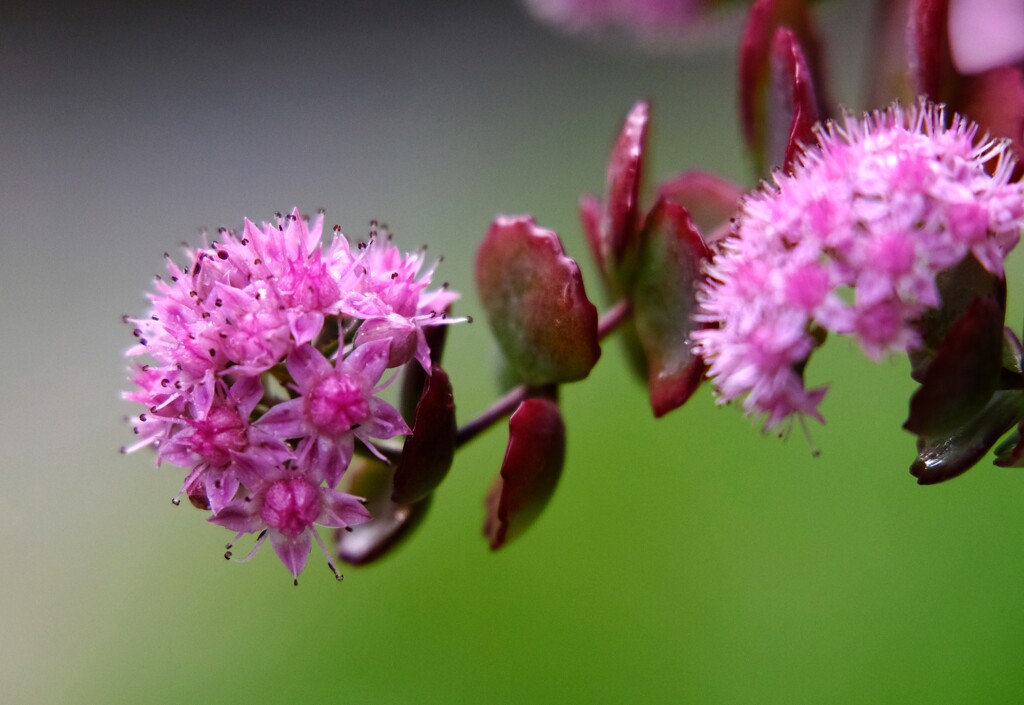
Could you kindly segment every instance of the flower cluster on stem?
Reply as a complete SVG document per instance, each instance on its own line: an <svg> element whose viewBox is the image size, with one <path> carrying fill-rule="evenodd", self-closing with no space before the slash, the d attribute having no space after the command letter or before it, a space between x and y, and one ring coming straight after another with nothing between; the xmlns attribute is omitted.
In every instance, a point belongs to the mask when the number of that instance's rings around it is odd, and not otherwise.
<svg viewBox="0 0 1024 705"><path fill-rule="evenodd" d="M428 291L433 268L424 269L424 251L403 255L375 225L368 240L353 248L337 226L329 243L322 243L323 213L309 222L296 210L271 224L246 221L240 233L221 229L217 239L185 253L188 264L182 268L167 256L167 277L158 277L147 316L127 319L138 340L128 355L147 359L132 366L131 380L135 388L124 396L146 408L132 421L139 440L126 451L151 446L158 460L189 469L181 488L194 505L213 512L208 520L240 534L259 533L255 551L268 536L278 556L297 580L306 563L314 540L334 567L315 526L345 529L371 519L360 499L336 490L358 443L383 459L373 443L405 434L410 430L400 413L377 395L395 378L387 370L413 364L430 371L431 357L423 329L452 322L445 313L457 295L445 287Z"/></svg>
<svg viewBox="0 0 1024 705"><path fill-rule="evenodd" d="M1024 188L1010 179L1013 166L1005 141L979 140L976 125L956 115L947 128L943 107L925 102L907 111L897 106L859 118L847 115L841 125L830 123L818 130L820 145L806 150L790 174L777 172L773 181L745 198L732 236L722 242L700 295L699 320L708 326L693 335L722 403L741 397L747 413L765 416L769 429L795 414L823 421L818 408L826 389L804 387L803 367L826 331L853 337L871 359L915 349L922 342L917 320L925 311L942 303L936 276L971 255L990 273L1002 277L1004 256L1016 245L1024 220Z"/></svg>

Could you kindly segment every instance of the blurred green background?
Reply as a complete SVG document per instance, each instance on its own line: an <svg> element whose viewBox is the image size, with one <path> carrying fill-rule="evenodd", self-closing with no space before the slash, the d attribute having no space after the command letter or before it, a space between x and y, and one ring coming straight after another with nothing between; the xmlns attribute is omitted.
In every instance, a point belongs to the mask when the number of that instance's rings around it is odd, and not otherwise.
<svg viewBox="0 0 1024 705"><path fill-rule="evenodd" d="M228 534L187 506L171 507L183 473L116 450L129 441L123 352L132 341L120 315L141 313L162 252L210 227L271 218L275 210L327 208L327 218L358 237L373 217L386 221L409 250L425 242L445 259L437 276L465 293L459 312L477 314L471 267L473 250L495 212L527 212L560 233L599 295L574 211L579 194L602 189L607 146L634 99L652 97L655 109L650 182L698 165L749 183L735 120L735 33L696 50L647 54L627 45L568 38L533 22L516 3L451 2L306 3L250 8L245 5L6 4L0 12L0 314L3 326L0 482L0 703L561 703L1013 703L1024 699L1024 477L985 465L945 485L921 489L908 474L914 440L900 429L911 387L903 361L871 365L844 341L833 341L809 371L812 383L833 382L824 410L830 424L812 429L818 458L798 431L785 441L763 434L735 408L716 408L706 388L685 408L655 422L613 343L588 381L563 389L570 447L562 484L543 517L524 538L492 556L481 535L484 496L500 463L505 438L496 429L461 452L422 529L390 559L336 581L314 560L298 588L268 549L247 565L226 564L221 555ZM839 2L820 7L836 96L858 110L868 34L865 3ZM447 359L462 420L491 401L493 348L483 322L451 330Z"/></svg>

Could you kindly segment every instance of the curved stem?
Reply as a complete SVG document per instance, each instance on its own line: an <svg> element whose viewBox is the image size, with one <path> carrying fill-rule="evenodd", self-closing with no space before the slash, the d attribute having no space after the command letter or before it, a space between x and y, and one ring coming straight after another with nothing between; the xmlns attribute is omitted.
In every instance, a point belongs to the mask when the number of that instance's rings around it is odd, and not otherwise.
<svg viewBox="0 0 1024 705"><path fill-rule="evenodd" d="M531 389L528 385L519 385L500 398L485 411L459 428L456 435L456 448L460 447L473 439L501 419L511 414L527 397ZM616 303L603 314L598 322L598 339L602 340L613 332L627 320L632 312L630 303L626 299Z"/></svg>

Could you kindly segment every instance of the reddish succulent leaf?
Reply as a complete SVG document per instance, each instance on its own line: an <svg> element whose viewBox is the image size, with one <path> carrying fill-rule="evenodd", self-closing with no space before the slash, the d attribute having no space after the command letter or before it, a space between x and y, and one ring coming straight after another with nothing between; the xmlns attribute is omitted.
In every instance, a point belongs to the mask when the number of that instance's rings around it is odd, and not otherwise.
<svg viewBox="0 0 1024 705"><path fill-rule="evenodd" d="M448 376L439 365L434 365L417 406L411 433L406 439L400 460L393 479L392 501L399 504L411 504L423 499L432 493L448 473L454 457L457 427L452 389Z"/></svg>
<svg viewBox="0 0 1024 705"><path fill-rule="evenodd" d="M596 308L587 298L579 268L566 254L556 233L538 227L530 217L499 216L492 225L476 256L476 276L482 304L493 332L509 364L523 382L535 387L585 378L601 354L598 341Z"/></svg>
<svg viewBox="0 0 1024 705"><path fill-rule="evenodd" d="M334 532L339 559L351 565L364 565L377 560L392 550L418 526L429 508L430 497L414 504L397 504L390 500L392 488L390 467L376 460L364 460L349 467L343 479L343 491L367 499L366 505L373 518L369 521L347 529Z"/></svg>
<svg viewBox="0 0 1024 705"><path fill-rule="evenodd" d="M565 452L565 429L557 404L544 398L531 398L522 402L509 421L509 440L500 472L486 499L487 514L483 530L492 550L498 549L521 534L533 523L550 499L561 475Z"/></svg>
<svg viewBox="0 0 1024 705"><path fill-rule="evenodd" d="M949 54L948 31L948 0L912 0L909 7L908 38L908 59L917 95L925 95L934 101L945 101L949 99L952 88L953 69Z"/></svg>
<svg viewBox="0 0 1024 705"><path fill-rule="evenodd" d="M953 432L929 438L918 437L918 455L910 470L911 474L923 485L935 484L956 477L972 467L981 460L998 439L1024 417L1024 391L997 391L982 411Z"/></svg>
<svg viewBox="0 0 1024 705"><path fill-rule="evenodd" d="M995 300L1004 311L1006 303L1006 283L1004 279L990 273L972 256L968 256L958 264L940 273L936 280L942 304L939 308L926 311L915 323L922 337L922 346L910 351L911 377L919 383L923 382L926 373L953 324L962 316L974 299L981 297L989 297Z"/></svg>
<svg viewBox="0 0 1024 705"><path fill-rule="evenodd" d="M728 234L731 220L739 210L739 203L744 191L739 185L707 172L699 171L689 171L680 174L660 184L657 191L657 198L683 206L689 213L694 224L707 242L714 242Z"/></svg>
<svg viewBox="0 0 1024 705"><path fill-rule="evenodd" d="M638 335L646 355L650 402L655 415L659 417L685 403L700 384L704 370L703 361L693 353L689 334L698 326L690 318L696 307L696 288L702 277L701 262L709 257L709 251L685 208L675 203L659 201L648 218L643 237L643 246L638 263L636 279L630 296Z"/></svg>
<svg viewBox="0 0 1024 705"><path fill-rule="evenodd" d="M1015 333L1008 327L1004 327L1003 332L1002 366L1007 373L1019 375L1024 371L1024 347Z"/></svg>
<svg viewBox="0 0 1024 705"><path fill-rule="evenodd" d="M742 35L740 49L740 116L745 140L759 173L764 174L772 164L766 163L765 147L767 128L768 97L772 48L778 28L783 26L792 30L797 42L802 48L812 78L810 82L817 87L818 115L825 116L824 83L820 48L806 0L755 0Z"/></svg>
<svg viewBox="0 0 1024 705"><path fill-rule="evenodd" d="M635 104L626 118L612 149L609 161L604 208L600 224L600 260L604 263L606 270L621 266L631 248L635 247L640 225L640 191L643 167L643 158L647 138L650 110L647 102L641 101Z"/></svg>
<svg viewBox="0 0 1024 705"><path fill-rule="evenodd" d="M420 400L428 377L421 365L414 363L406 364L403 374L400 395L400 409L407 422L411 423ZM438 326L425 326L423 330L430 352L430 358L433 366L441 362L449 326L443 325ZM450 315L451 307L445 310L445 315Z"/></svg>
<svg viewBox="0 0 1024 705"><path fill-rule="evenodd" d="M775 33L770 64L771 70L771 82L767 100L766 122L767 126L766 153L767 164L781 165L785 171L790 172L803 147L817 142L813 129L819 118L816 95L806 58L793 32L786 28L781 28Z"/></svg>
<svg viewBox="0 0 1024 705"><path fill-rule="evenodd" d="M1009 468L1024 467L1024 422L1017 425L1017 427L1003 443L996 447L994 465Z"/></svg>
<svg viewBox="0 0 1024 705"><path fill-rule="evenodd" d="M909 417L904 425L905 429L917 435L932 437L950 432L971 419L986 405L996 390L1000 379L1003 342L1003 311L999 304L989 296L973 299L967 309L951 327L927 372L921 386L911 399Z"/></svg>
<svg viewBox="0 0 1024 705"><path fill-rule="evenodd" d="M602 248L601 226L602 210L602 203L597 197L587 194L580 199L579 211L582 228L598 269L604 277L605 271L605 263Z"/></svg>

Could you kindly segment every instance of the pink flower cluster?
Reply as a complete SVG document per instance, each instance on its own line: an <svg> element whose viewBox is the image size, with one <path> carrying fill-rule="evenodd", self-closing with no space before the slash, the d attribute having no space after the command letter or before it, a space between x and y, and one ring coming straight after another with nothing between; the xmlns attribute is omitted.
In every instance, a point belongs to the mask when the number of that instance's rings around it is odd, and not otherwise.
<svg viewBox="0 0 1024 705"><path fill-rule="evenodd" d="M187 253L188 264L181 268L167 256L167 278L158 277L147 316L129 321L139 342L127 354L150 358L132 366L131 379L136 388L124 396L146 407L133 421L139 441L126 451L148 446L156 450L157 460L190 469L181 489L197 507L212 510L210 521L241 534L260 533L251 557L268 536L278 556L296 578L306 565L314 539L335 568L315 525L343 529L371 518L360 499L335 489L353 456L356 440L382 458L372 439L384 440L410 432L398 410L376 396L394 376L383 378L387 369L415 363L429 371L431 359L423 328L450 322L445 313L457 295L445 288L427 291L433 269L422 272L424 252L405 255L374 229L368 241L353 248L337 226L329 245L322 244L323 214L309 222L295 211L261 227L247 220L241 233L219 230L219 239Z"/></svg>
<svg viewBox="0 0 1024 705"><path fill-rule="evenodd" d="M709 327L693 334L698 350L706 361L721 404L745 395L743 405L748 414L765 415L768 429L794 414L823 420L818 410L826 388L805 389L801 370L818 342L821 329L854 337L871 359L916 348L921 340L914 321L926 310L941 304L935 276L971 254L991 273L1002 276L1004 256L1014 247L1024 226L1024 187L1009 180L1013 165L1005 142L977 140L977 125L954 115L948 128L942 106L924 103L906 112L898 106L857 119L847 115L841 127L831 123L817 133L821 145L807 150L791 175L776 173L773 181L745 199L732 237L725 239L707 271L698 319Z"/></svg>

